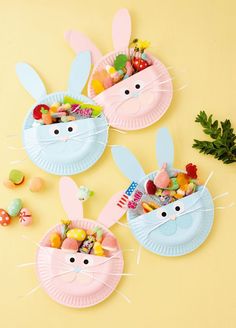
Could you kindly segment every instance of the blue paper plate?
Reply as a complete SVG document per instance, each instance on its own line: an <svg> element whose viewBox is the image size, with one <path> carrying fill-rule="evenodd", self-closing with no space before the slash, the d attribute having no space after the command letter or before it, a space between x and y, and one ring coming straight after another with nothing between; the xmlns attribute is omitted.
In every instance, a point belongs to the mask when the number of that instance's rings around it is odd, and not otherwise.
<svg viewBox="0 0 236 328"><path fill-rule="evenodd" d="M145 214L137 216L136 211L130 210L127 213L128 223L136 239L141 243L143 247L157 254L165 256L180 256L191 252L200 246L206 239L212 227L214 216L214 206L212 198L206 187L203 191L201 186L198 191L177 201ZM148 179L153 179L157 172L157 171L145 176L139 183L137 187L140 190L144 192L144 182ZM173 214L177 215L176 220L169 220L156 228L159 222L165 222L161 214L164 210L167 214L165 218ZM175 207L179 206L181 210L176 214Z"/></svg>
<svg viewBox="0 0 236 328"><path fill-rule="evenodd" d="M41 169L49 173L57 175L73 175L84 171L96 163L103 153L107 144L108 134L108 125L105 117L102 113L99 117L78 120L71 122L37 126L32 127L33 121L32 110L38 104L34 104L29 111L24 123L23 130L23 140L24 146L31 160ZM39 101L39 103L50 105L56 102L63 102L64 96L66 95L89 104L95 104L92 100L82 95L76 96L67 92L58 92L49 95ZM52 132L56 129L59 130L59 134L56 135ZM67 131L69 127L73 128L72 132Z"/></svg>

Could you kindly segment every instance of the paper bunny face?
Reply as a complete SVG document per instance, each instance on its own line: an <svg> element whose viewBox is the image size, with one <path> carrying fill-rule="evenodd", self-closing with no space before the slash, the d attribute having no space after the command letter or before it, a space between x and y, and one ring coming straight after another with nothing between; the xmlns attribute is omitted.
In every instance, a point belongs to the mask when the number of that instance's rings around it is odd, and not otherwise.
<svg viewBox="0 0 236 328"><path fill-rule="evenodd" d="M76 31L68 31L65 36L68 42L75 52L87 49L91 50L93 62L95 65L88 84L88 95L92 98L100 105L104 107L104 112L110 125L114 127L126 130L135 130L144 128L154 123L159 120L169 107L172 97L173 90L170 76L166 68L160 61L150 54L148 54L153 64L142 71L135 74L127 78L96 95L92 86L92 82L95 74L107 65L113 66L114 61L117 55L123 53L129 56L129 46L131 34L131 21L129 13L127 9L120 9L113 18L112 31L113 44L115 50L102 57L101 53L92 42L81 33Z"/></svg>
<svg viewBox="0 0 236 328"><path fill-rule="evenodd" d="M29 111L26 117L23 128L23 140L25 148L31 160L40 168L50 173L58 175L71 175L79 173L86 170L96 162L104 152L107 141L108 133L108 128L105 116L102 113L99 117L76 120L72 122L43 125L34 126L34 122L32 113L34 108L39 104L51 105L58 102L63 103L64 97L68 96L87 104L95 105L94 101L80 94L88 78L91 64L90 53L87 51L78 54L72 65L69 82L68 91L54 93L47 95L43 82L33 68L24 63L19 63L16 68L18 77L25 88L37 102Z"/></svg>
<svg viewBox="0 0 236 328"><path fill-rule="evenodd" d="M206 187L199 186L196 192L190 195L149 212L144 215L140 203L135 210L128 209L127 215L130 228L137 239L145 248L157 254L167 256L177 256L186 254L194 250L202 244L207 237L212 227L214 216L214 207L212 197L210 193ZM137 183L137 189L143 196L142 200L146 201L145 190L144 185L146 180L153 180L158 171L146 175L138 162L126 148L122 147L114 147L112 150L114 160L124 174L132 181ZM157 145L156 147L159 166L162 167L163 163L168 163L168 174L181 171L173 168L173 162L174 150L172 141L167 129L164 128L159 130L157 137Z"/></svg>
<svg viewBox="0 0 236 328"><path fill-rule="evenodd" d="M51 298L64 305L71 307L80 308L94 305L102 301L110 295L115 289L120 280L123 269L123 256L118 241L116 250L110 251L104 256L100 256L78 252L73 253L50 247L50 235L55 232L61 234L62 225L56 225L45 235L40 243L37 255L37 270L39 279L42 286ZM62 204L69 218L73 219L70 228L78 228L86 230L90 230L98 227L102 229L103 233L103 237L109 236L115 239L114 234L107 228L116 223L125 211L117 206L117 201L122 193L118 193L112 197L100 214L97 221L95 221L83 218L83 211L82 204L78 199L76 195L78 190L76 185L70 178L64 177L60 179L60 192Z"/></svg>

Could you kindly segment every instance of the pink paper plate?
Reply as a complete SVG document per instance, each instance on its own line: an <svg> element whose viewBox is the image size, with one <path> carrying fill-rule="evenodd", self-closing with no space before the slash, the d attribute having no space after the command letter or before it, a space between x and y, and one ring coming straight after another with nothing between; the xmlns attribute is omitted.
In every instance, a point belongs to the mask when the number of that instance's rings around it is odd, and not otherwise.
<svg viewBox="0 0 236 328"><path fill-rule="evenodd" d="M104 113L110 125L113 127L125 130L136 130L144 128L151 125L159 120L169 108L173 93L171 78L165 66L156 58L149 54L148 55L152 60L153 64L147 68L116 84L97 95L95 93L92 87L92 81L96 72L106 67L106 65L113 65L115 59L118 54L125 53L128 55L128 50L111 52L100 60L94 68L88 83L88 95L104 109ZM137 84L140 88L136 88ZM129 93L126 94L128 89Z"/></svg>
<svg viewBox="0 0 236 328"><path fill-rule="evenodd" d="M122 253L118 244L118 250L109 254L109 257L95 256L95 255L79 253L69 253L62 250L49 247L49 240L51 232L61 232L62 225L57 225L48 231L40 243L37 254L36 263L38 276L41 284L48 295L55 301L68 307L81 308L92 306L104 300L116 289L121 277L120 275L123 271L124 262ZM82 219L77 221L72 221L72 227L79 227L87 230L98 226L102 228L105 235L111 235L115 237L108 229L94 221L86 219ZM86 272L81 272L81 270L86 270Z"/></svg>

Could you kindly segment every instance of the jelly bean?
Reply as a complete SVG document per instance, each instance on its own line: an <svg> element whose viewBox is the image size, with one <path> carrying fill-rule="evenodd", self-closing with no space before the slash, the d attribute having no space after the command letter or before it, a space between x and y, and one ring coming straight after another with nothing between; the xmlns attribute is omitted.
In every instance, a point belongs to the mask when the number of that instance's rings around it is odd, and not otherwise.
<svg viewBox="0 0 236 328"><path fill-rule="evenodd" d="M70 229L67 233L67 237L70 238L76 239L78 241L84 241L86 237L86 233L85 230L77 228L73 228L75 229Z"/></svg>
<svg viewBox="0 0 236 328"><path fill-rule="evenodd" d="M9 180L16 185L18 185L22 183L23 183L24 179L24 173L18 170L13 169L13 170L10 171L9 176Z"/></svg>
<svg viewBox="0 0 236 328"><path fill-rule="evenodd" d="M9 225L11 222L11 218L9 214L3 209L0 209L0 225L5 226Z"/></svg>
<svg viewBox="0 0 236 328"><path fill-rule="evenodd" d="M66 238L63 242L61 246L61 248L62 250L67 252L76 253L78 251L78 247L79 245L77 240L70 238Z"/></svg>
<svg viewBox="0 0 236 328"><path fill-rule="evenodd" d="M30 211L26 208L22 208L19 214L19 223L20 223L25 226L27 226L31 224L32 222L32 216Z"/></svg>
<svg viewBox="0 0 236 328"><path fill-rule="evenodd" d="M15 199L13 200L12 200L8 207L7 212L8 212L10 216L14 217L18 215L19 214L21 209L22 209L22 203L21 199Z"/></svg>
<svg viewBox="0 0 236 328"><path fill-rule="evenodd" d="M94 255L101 256L105 255L104 254L104 251L100 242L95 242L93 247L93 251Z"/></svg>
<svg viewBox="0 0 236 328"><path fill-rule="evenodd" d="M38 177L35 177L31 179L29 185L29 187L30 191L34 192L38 192L43 188L44 182L42 178Z"/></svg>
<svg viewBox="0 0 236 328"><path fill-rule="evenodd" d="M56 248L60 248L61 246L61 236L57 233L55 232L51 234L50 237L50 241L51 247Z"/></svg>
<svg viewBox="0 0 236 328"><path fill-rule="evenodd" d="M147 213L156 209L159 208L159 205L154 203L155 202L143 202L142 205L144 212Z"/></svg>

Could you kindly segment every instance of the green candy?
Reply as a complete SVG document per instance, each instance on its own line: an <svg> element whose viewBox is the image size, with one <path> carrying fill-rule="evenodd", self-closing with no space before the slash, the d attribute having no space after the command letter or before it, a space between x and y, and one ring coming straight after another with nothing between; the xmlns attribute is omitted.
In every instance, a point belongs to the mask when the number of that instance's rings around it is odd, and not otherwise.
<svg viewBox="0 0 236 328"><path fill-rule="evenodd" d="M126 63L128 60L128 59L127 55L123 54L121 54L117 56L114 62L114 66L117 71L121 70L125 67Z"/></svg>
<svg viewBox="0 0 236 328"><path fill-rule="evenodd" d="M13 199L9 205L7 209L8 214L13 217L17 216L22 208L23 207L21 199Z"/></svg>
<svg viewBox="0 0 236 328"><path fill-rule="evenodd" d="M15 170L11 170L9 176L9 180L15 184L17 185L22 183L24 179L24 175L21 171L17 170L13 169Z"/></svg>
<svg viewBox="0 0 236 328"><path fill-rule="evenodd" d="M172 183L172 186L167 188L164 189L171 190L177 190L179 187L179 185L176 178L172 178L170 179Z"/></svg>

